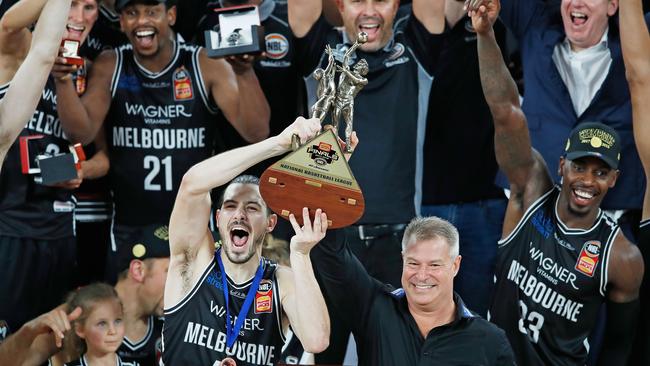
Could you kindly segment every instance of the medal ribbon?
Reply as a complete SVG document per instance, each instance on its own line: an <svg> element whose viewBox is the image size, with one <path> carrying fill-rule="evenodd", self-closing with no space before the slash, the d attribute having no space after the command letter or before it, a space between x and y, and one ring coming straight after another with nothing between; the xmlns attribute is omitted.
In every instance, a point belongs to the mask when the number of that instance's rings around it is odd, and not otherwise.
<svg viewBox="0 0 650 366"><path fill-rule="evenodd" d="M234 325L231 322L229 307L229 292L227 283L226 274L220 254L221 248L216 252L217 259L222 276L222 287L225 300L226 310L226 329L227 341L226 346L231 349L238 336L254 297L257 290L263 274L263 263L261 258L255 276L246 296L245 300Z"/></svg>

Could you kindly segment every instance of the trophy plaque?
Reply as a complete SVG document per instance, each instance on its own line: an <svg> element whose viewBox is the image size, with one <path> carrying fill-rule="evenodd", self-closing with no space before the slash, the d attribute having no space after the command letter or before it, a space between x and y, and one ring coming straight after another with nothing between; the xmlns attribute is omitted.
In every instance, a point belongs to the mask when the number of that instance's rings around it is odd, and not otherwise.
<svg viewBox="0 0 650 366"><path fill-rule="evenodd" d="M207 55L212 58L223 57L233 55L262 53L265 49L264 35L263 28L260 24L259 10L256 6L250 5L213 9L213 13L208 15L208 21L209 26L212 30L205 31L205 47L207 51Z"/></svg>
<svg viewBox="0 0 650 366"><path fill-rule="evenodd" d="M304 206L310 208L310 215L313 219L316 209L321 208L328 216L328 221L330 228L340 228L353 224L362 216L365 206L363 195L340 148L337 138L332 130L328 130L320 134L267 169L260 178L260 193L269 207L276 213L286 219L293 213L298 222L302 225L302 210Z"/></svg>
<svg viewBox="0 0 650 366"><path fill-rule="evenodd" d="M65 58L67 64L71 65L84 66L84 59L78 55L79 48L80 46L80 42L76 40L68 39L63 39L60 46L66 49L61 53L61 57Z"/></svg>

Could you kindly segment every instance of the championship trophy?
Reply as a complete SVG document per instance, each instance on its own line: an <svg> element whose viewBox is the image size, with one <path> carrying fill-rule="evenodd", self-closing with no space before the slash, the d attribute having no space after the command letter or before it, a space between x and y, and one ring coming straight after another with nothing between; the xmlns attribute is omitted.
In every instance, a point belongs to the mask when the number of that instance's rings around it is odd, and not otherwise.
<svg viewBox="0 0 650 366"><path fill-rule="evenodd" d="M212 13L208 15L207 23L212 30L205 31L205 47L207 51L207 55L212 58L243 54L254 54L263 52L265 47L263 27L261 27L258 7L254 5L244 5L240 6L213 9Z"/></svg>
<svg viewBox="0 0 650 366"><path fill-rule="evenodd" d="M313 221L316 208L321 208L328 216L328 227L333 228L341 228L355 223L363 214L365 206L363 195L344 156L341 145L345 146L345 153L351 153L351 139L354 98L368 82L365 76L368 71L368 63L363 58L350 69L350 57L359 46L367 41L367 33L360 32L354 44L344 53L341 66L337 64L332 49L327 45L328 63L325 69L317 69L313 76L318 81L317 100L311 108L312 118L319 118L322 124L329 112L332 119L332 125L325 128L323 132L301 146L296 135L292 142L293 151L267 169L260 178L260 192L266 203L276 214L287 219L292 212L297 220L302 226L302 209L307 206ZM341 118L346 123L344 144L336 134ZM337 70L339 74L338 86L336 82Z"/></svg>

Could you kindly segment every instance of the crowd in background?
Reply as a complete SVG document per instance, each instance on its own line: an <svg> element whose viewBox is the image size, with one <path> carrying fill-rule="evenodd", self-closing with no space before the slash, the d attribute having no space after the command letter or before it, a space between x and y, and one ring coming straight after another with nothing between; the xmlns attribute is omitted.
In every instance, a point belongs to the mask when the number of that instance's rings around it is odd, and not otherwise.
<svg viewBox="0 0 650 366"><path fill-rule="evenodd" d="M412 0L219 0L0 0L0 98L9 99L20 69L43 38L38 27L56 2L71 4L63 38L80 40L81 65L57 56L43 81L35 111L17 136L0 133L0 150L5 158L0 173L0 341L25 327L60 321L61 328L102 315L115 322L121 360L152 366L161 360L164 317L173 310L163 301L170 254L169 220L185 175L193 166L220 153L282 135L298 116L311 117L319 82L311 76L327 64L329 55L345 66L366 59L365 70L352 68L367 83L354 99L354 129L360 141L348 163L365 197L365 213L357 223L336 232L370 276L394 290L404 286L404 233L413 218L433 215L457 227L461 265L451 278L464 307L510 332L523 334L534 346L510 343L520 365L531 359L540 364L650 364L647 307L648 288L644 280L649 212L644 154L637 113L646 81L636 72L639 56L631 51L646 44L627 44L619 8L643 10L638 0ZM258 5L266 51L262 54L209 58L203 48L206 30L218 30L216 9L247 4ZM280 362L338 364L350 361L349 335L360 330L333 290L323 290L330 326L328 348L302 347L298 338L306 332L294 323ZM562 321L549 320L542 332L544 317L513 298L523 294L535 300L538 288L505 257L527 222L546 238L572 250L569 259L523 242L523 255L540 264L537 275L566 296L567 303L543 306ZM591 126L612 136L619 155L607 160L597 173L611 180L602 183L569 178L593 168L571 163L576 135ZM38 173L26 172L26 144L36 155L65 153L74 142L83 144L86 157L75 179L44 186ZM276 228L263 239L263 256L289 266L289 246L297 226L279 218ZM86 324L75 339L64 338L65 351L50 359L51 364L85 364L84 352L102 352L106 345L93 342ZM213 184L209 229L215 233L215 249L220 247L217 209L223 208L223 187ZM581 339L580 343L537 348L539 333ZM553 187L573 194L567 213L577 221L566 220L552 193ZM279 157L269 154L244 172L258 176ZM589 232L598 231L602 242L585 263ZM370 40L354 52L348 52L357 31L367 31ZM589 320L577 320L580 310L553 310L583 301ZM315 266L316 277L324 289L332 278ZM0 111L0 131L11 111L6 102ZM53 344L35 347L51 357ZM375 358L362 356L358 360L372 364ZM506 328L512 314L516 327ZM315 357L302 352L317 349Z"/></svg>

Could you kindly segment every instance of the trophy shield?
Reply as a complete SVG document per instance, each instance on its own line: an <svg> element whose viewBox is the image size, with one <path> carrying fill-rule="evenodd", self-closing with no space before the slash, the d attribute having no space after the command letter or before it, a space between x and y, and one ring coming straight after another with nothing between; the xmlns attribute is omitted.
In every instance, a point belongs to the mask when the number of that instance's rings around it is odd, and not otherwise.
<svg viewBox="0 0 650 366"><path fill-rule="evenodd" d="M302 225L302 209L307 206L310 210L310 216L313 220L316 208L321 208L328 216L328 224L330 228L340 228L353 224L363 215L365 204L362 192L352 173L339 145L337 138L332 130L326 130L280 160L267 169L260 178L260 192L266 203L276 214L287 219L290 213L294 214L298 222Z"/></svg>
<svg viewBox="0 0 650 366"><path fill-rule="evenodd" d="M317 94L318 99L311 108L312 118L319 118L322 124L326 116L331 113L333 118L333 126L300 147L297 135L292 140L292 153L275 163L264 172L260 180L260 192L266 203L276 214L287 219L292 212L302 226L302 208L308 206L313 221L316 208L320 208L328 215L328 227L339 228L353 224L364 214L365 202L361 190L343 154L339 140L335 133L341 120L346 123L345 132L345 153L351 153L351 139L354 98L367 82L367 63L363 58L351 68L349 61L353 52L367 41L367 33L360 32L355 42L344 54L341 65L336 64L333 51L328 45L324 51L329 55L327 67L316 69L313 76L319 83ZM339 84L334 82L339 71Z"/></svg>

